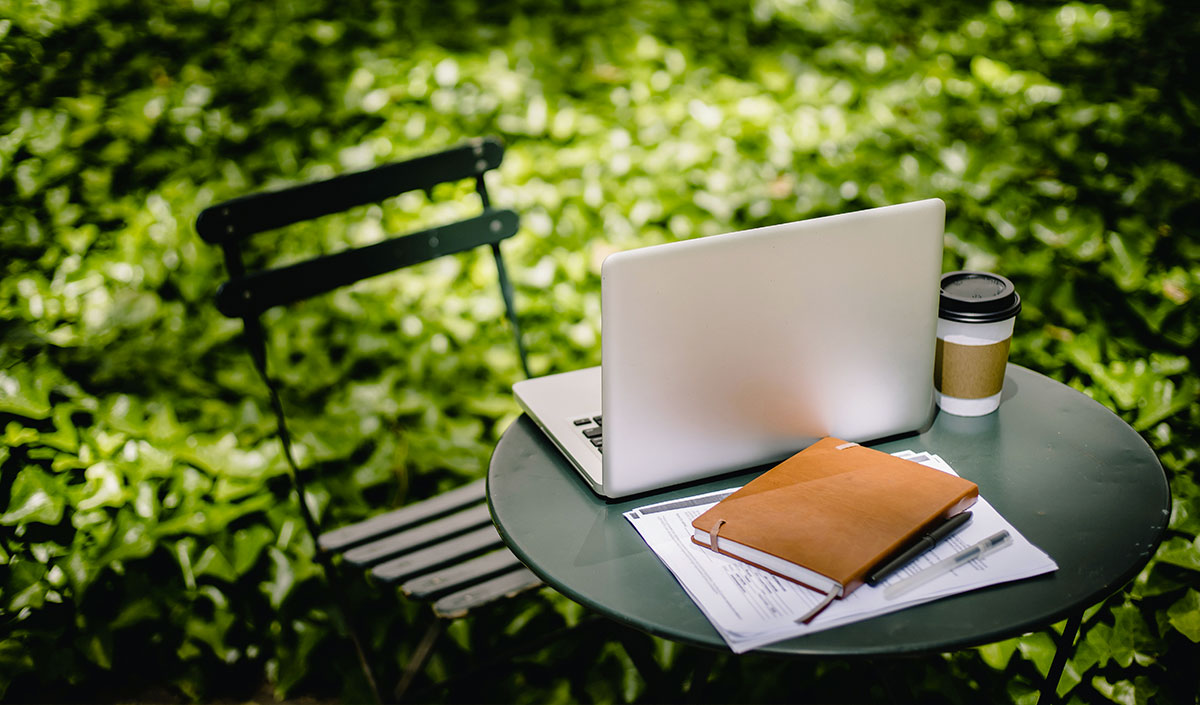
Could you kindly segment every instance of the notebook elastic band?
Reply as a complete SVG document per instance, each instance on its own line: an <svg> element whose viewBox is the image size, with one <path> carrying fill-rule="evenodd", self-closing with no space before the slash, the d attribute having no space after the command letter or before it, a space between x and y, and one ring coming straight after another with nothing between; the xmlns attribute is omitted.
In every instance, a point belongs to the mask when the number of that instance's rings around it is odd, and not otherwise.
<svg viewBox="0 0 1200 705"><path fill-rule="evenodd" d="M822 601L803 615L794 621L799 624L807 624L819 614L840 594L841 586L835 584L826 593Z"/></svg>
<svg viewBox="0 0 1200 705"><path fill-rule="evenodd" d="M714 551L718 551L718 535L721 528L726 522L724 519L719 519L710 534L710 548Z"/></svg>
<svg viewBox="0 0 1200 705"><path fill-rule="evenodd" d="M842 444L835 447L836 450L841 450L860 445L855 442L848 442Z"/></svg>

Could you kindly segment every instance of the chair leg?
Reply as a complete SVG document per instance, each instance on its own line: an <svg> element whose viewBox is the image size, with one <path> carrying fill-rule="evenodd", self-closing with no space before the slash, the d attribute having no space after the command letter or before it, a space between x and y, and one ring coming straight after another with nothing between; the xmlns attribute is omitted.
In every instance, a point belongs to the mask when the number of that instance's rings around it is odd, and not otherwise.
<svg viewBox="0 0 1200 705"><path fill-rule="evenodd" d="M344 600L344 591L339 589L340 573L334 565L330 554L320 548L318 524L307 502L307 494L302 472L296 460L280 394L266 367L265 341L260 320L255 316L246 316L244 320L244 327L255 366L267 389L277 424L277 433L285 459L288 463L292 488L295 493L304 525L316 548L314 559L321 567L326 578L325 583L331 593L330 597L333 609L345 625L358 659L362 671L375 703L381 702L376 680L356 625Z"/></svg>
<svg viewBox="0 0 1200 705"><path fill-rule="evenodd" d="M405 694L433 651L433 647L445 629L446 623L444 619L436 618L427 629L411 658L406 665L403 673L393 692L394 699L398 702L402 701Z"/></svg>
<svg viewBox="0 0 1200 705"><path fill-rule="evenodd" d="M1038 705L1046 705L1058 702L1057 689L1066 663L1080 629L1082 620L1082 613L1078 613L1069 617L1062 633L1056 640L1056 652L1038 699Z"/></svg>
<svg viewBox="0 0 1200 705"><path fill-rule="evenodd" d="M513 332L523 371L526 378L530 377L522 335L516 313L513 288L506 271L500 248L499 243L492 243L491 246L496 265L501 294L504 301L507 313Z"/></svg>

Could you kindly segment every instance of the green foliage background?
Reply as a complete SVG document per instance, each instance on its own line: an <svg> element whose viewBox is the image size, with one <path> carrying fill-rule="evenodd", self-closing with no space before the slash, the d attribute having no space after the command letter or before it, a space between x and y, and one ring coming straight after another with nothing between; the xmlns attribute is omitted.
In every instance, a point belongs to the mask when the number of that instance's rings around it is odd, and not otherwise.
<svg viewBox="0 0 1200 705"><path fill-rule="evenodd" d="M948 203L945 267L994 269L1014 279L1025 300L1012 358L1097 398L1135 426L1159 454L1174 491L1170 535L1135 583L1089 612L1059 693L1076 702L1196 702L1200 645L1200 406L1200 274L1197 63L1200 14L1191 3L1137 0L1104 4L970 0L951 4L865 0L562 1L174 0L0 0L0 694L17 701L248 698L260 690L363 700L365 690L298 517L261 385L239 345L240 324L221 318L211 303L223 266L191 227L202 207L229 197L378 164L494 133L509 145L492 197L523 214L522 231L507 244L535 375L598 362L598 263L612 250L932 196ZM331 527L482 476L491 446L517 413L507 388L520 376L485 252L364 283L267 317L274 357L323 524ZM636 645L581 631L469 686L467 700L619 702L665 696L631 666ZM965 652L912 661L890 673L922 701L1030 700L1053 652L1049 631ZM720 656L706 685L709 698L733 701L874 699L884 696L875 666L854 662L786 663ZM580 624L582 610L547 590L452 627L420 681L433 681L517 637ZM377 239L446 214L414 196L269 239L257 256L273 262ZM381 674L394 677L430 618L425 608L356 584L350 597L366 611ZM643 643L671 680L688 652L649 638Z"/></svg>

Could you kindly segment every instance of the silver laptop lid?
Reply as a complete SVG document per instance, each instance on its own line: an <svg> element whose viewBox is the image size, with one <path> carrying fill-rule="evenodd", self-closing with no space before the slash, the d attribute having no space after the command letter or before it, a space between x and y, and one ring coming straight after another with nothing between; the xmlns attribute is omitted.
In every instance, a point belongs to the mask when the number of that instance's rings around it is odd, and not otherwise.
<svg viewBox="0 0 1200 705"><path fill-rule="evenodd" d="M619 497L778 460L827 435L861 441L918 429L932 414L932 378L945 206L938 198L916 202L638 249L610 255L602 267L602 397L604 436L602 495Z"/></svg>

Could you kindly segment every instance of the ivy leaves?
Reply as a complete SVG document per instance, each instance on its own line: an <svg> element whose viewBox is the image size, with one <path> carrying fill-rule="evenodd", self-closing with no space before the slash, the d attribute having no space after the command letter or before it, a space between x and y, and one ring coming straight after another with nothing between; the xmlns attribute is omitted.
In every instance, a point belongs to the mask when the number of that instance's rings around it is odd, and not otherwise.
<svg viewBox="0 0 1200 705"><path fill-rule="evenodd" d="M1200 610L1200 492L1194 479L1200 438L1198 181L1195 100L1180 90L1195 73L1194 10L1182 3L1020 5L1001 0L976 6L857 2L584 3L569 9L541 0L505 5L306 0L285 5L82 0L19 6L0 27L0 442L0 658L0 688L143 678L145 664L189 698L208 698L232 671L265 676L280 694L322 681L309 662L326 658L338 628L317 596L312 550L298 524L261 385L240 346L240 323L217 315L210 300L224 273L219 253L201 244L190 227L201 208L227 197L398 159L481 134L500 134L509 146L491 198L522 214L522 233L505 243L535 375L599 361L599 266L614 250L931 196L949 203L945 266L998 270L1016 282L1024 301L1012 359L1059 378L1121 415L1153 445L1171 479L1174 507L1169 536L1132 588L1090 612L1061 691L1079 699L1131 702L1178 693L1176 660L1195 660ZM508 389L520 370L499 311L491 258L474 252L267 315L272 371L281 382L315 505L328 525L341 524L482 475L493 443L518 413ZM258 256L278 262L408 230L445 214L418 193L311 229L269 237ZM1053 646L1045 633L985 647L980 656L1016 701L1029 697L1025 672L1045 671ZM402 654L415 611L400 603L380 619L380 641ZM637 695L637 678L611 644L598 683L620 682L619 696ZM544 700L618 697L617 689L547 685ZM470 645L471 624L451 630Z"/></svg>

